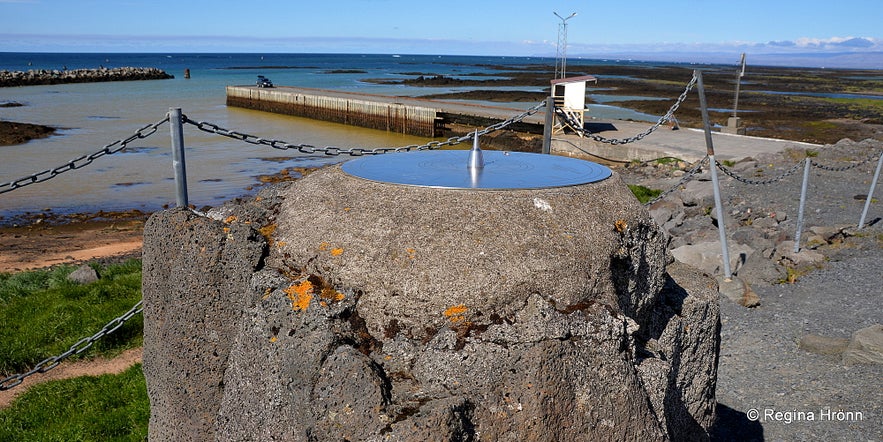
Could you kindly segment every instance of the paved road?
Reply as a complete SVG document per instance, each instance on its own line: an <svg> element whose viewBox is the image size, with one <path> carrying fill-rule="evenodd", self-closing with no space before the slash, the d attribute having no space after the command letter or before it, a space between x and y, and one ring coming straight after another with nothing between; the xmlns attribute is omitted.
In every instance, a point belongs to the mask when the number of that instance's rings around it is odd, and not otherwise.
<svg viewBox="0 0 883 442"><path fill-rule="evenodd" d="M573 154L588 153L619 160L629 160L633 159L648 160L669 156L692 162L703 158L707 151L706 139L704 131L697 129L682 128L678 130L671 130L668 126L663 126L641 140L623 145L610 145L572 134L557 134L553 136L553 151ZM804 149L822 147L815 144L712 132L712 140L715 156L718 160L732 159L736 160L747 157L752 157L764 152L778 152L790 147ZM593 120L586 125L588 129L607 139L624 139L640 134L651 127L653 123L616 120Z"/></svg>

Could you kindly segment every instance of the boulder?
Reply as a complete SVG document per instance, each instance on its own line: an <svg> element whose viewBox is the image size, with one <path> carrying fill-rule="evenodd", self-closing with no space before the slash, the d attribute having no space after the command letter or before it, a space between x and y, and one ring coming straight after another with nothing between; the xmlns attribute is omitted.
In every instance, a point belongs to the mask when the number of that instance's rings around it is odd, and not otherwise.
<svg viewBox="0 0 883 442"><path fill-rule="evenodd" d="M96 270L90 266L86 264L79 267L70 274L68 275L67 279L73 282L80 284L86 284L97 281L100 279L98 274Z"/></svg>
<svg viewBox="0 0 883 442"><path fill-rule="evenodd" d="M721 244L719 241L715 242L710 241L694 244L685 245L675 248L671 252L675 259L679 261L700 269L709 274L718 274L722 272L723 262ZM731 270L735 271L740 263L744 262L747 256L752 255L754 251L751 247L730 241L728 242L730 263Z"/></svg>
<svg viewBox="0 0 883 442"><path fill-rule="evenodd" d="M431 189L370 182L347 175L337 166L318 171L277 191L278 202L261 194L255 201L231 205L211 220L180 209L154 214L145 229L144 254L145 345L144 371L151 400L151 440L478 440L660 440L705 439L714 418L720 323L716 281L687 266L670 262L665 237L617 175L597 183L554 189L495 191Z"/></svg>
<svg viewBox="0 0 883 442"><path fill-rule="evenodd" d="M837 355L842 354L847 347L849 340L842 338L834 338L810 334L801 337L798 343L798 348L802 350L817 354L826 355Z"/></svg>
<svg viewBox="0 0 883 442"><path fill-rule="evenodd" d="M846 349L843 353L842 359L844 363L849 364L866 363L879 364L883 364L883 325L876 324L856 331L852 335Z"/></svg>
<svg viewBox="0 0 883 442"><path fill-rule="evenodd" d="M779 243L776 247L776 251L775 256L777 261L785 265L806 266L811 266L820 264L825 261L825 256L819 252L805 248L801 248L798 252L794 253L794 241L790 240L786 240Z"/></svg>
<svg viewBox="0 0 883 442"><path fill-rule="evenodd" d="M709 181L698 179L694 179L685 184L683 188L680 192L680 196L686 206L714 207L714 189L712 183Z"/></svg>

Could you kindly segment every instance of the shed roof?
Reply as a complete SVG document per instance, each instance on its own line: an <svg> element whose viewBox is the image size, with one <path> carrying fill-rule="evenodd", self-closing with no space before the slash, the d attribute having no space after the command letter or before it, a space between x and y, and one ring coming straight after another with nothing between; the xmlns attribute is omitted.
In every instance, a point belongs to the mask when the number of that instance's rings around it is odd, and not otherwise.
<svg viewBox="0 0 883 442"><path fill-rule="evenodd" d="M572 77L567 78L555 79L551 80L551 85L562 84L583 82L597 82L597 78L591 75L586 75L582 76Z"/></svg>

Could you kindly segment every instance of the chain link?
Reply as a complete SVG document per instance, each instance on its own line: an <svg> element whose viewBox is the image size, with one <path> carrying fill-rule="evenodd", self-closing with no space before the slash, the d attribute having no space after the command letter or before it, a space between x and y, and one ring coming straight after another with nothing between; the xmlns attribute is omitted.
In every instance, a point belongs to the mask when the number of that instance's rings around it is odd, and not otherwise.
<svg viewBox="0 0 883 442"><path fill-rule="evenodd" d="M79 355L85 351L101 338L114 332L122 326L131 318L143 310L142 301L138 301L128 312L108 322L103 328L92 336L81 339L74 344L65 352L56 356L46 358L29 371L21 374L17 374L4 378L0 383L0 391L8 390L17 386L22 383L25 378L37 373L44 373L56 367L65 359L73 355Z"/></svg>
<svg viewBox="0 0 883 442"><path fill-rule="evenodd" d="M879 153L875 152L869 156L865 159L856 163L846 166L840 167L836 167L824 165L811 160L811 164L815 167L824 170L836 172L841 172L846 171L857 168L866 164L873 161L879 157L879 155L883 155L883 151Z"/></svg>
<svg viewBox="0 0 883 442"><path fill-rule="evenodd" d="M28 185L39 183L49 180L63 173L73 170L79 169L106 155L112 155L126 148L128 144L135 140L147 138L156 132L159 126L169 121L168 114L166 117L155 123L146 125L127 138L115 141L105 146L101 149L91 154L78 157L62 165L52 169L48 169L10 182L0 184L0 194L12 191Z"/></svg>
<svg viewBox="0 0 883 442"><path fill-rule="evenodd" d="M724 173L734 179L745 184L754 185L766 185L775 183L793 174L799 170L803 164L803 160L795 164L789 169L781 175L765 180L753 180L740 176L730 169L726 168L724 165L717 161L715 161L717 167Z"/></svg>
<svg viewBox="0 0 883 442"><path fill-rule="evenodd" d="M307 144L293 144L278 140L271 140L245 133L230 130L208 122L198 122L190 119L186 115L182 116L183 122L193 125L202 131L236 139L248 143L258 145L265 145L275 149L284 150L295 150L307 154L323 154L329 156L347 155L358 156L428 150L434 150L445 146L454 145L471 140L476 136L482 136L521 121L537 112L546 105L543 101L520 114L487 127L481 130L464 135L449 138L445 141L431 141L422 145L410 145L401 147L365 148L343 148L331 146L319 147Z"/></svg>
<svg viewBox="0 0 883 442"><path fill-rule="evenodd" d="M650 206L663 199L676 190L691 180L700 172L703 165L709 158L707 155L695 163L695 164L682 178L679 182L653 199L645 203L644 206Z"/></svg>
<svg viewBox="0 0 883 442"><path fill-rule="evenodd" d="M639 141L654 132L666 122L671 120L680 106L686 99L689 93L696 84L698 77L694 74L690 81L685 88L676 101L663 116L658 119L656 123L643 132L631 137L622 139L609 139L587 131L579 122L575 121L561 109L556 109L556 114L561 118L571 127L587 136L593 140L599 142L614 145L626 144Z"/></svg>

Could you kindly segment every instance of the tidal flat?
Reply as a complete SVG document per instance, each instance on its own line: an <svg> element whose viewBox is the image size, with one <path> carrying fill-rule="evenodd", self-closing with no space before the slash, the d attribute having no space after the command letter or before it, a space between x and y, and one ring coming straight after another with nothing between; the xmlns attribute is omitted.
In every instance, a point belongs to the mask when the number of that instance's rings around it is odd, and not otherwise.
<svg viewBox="0 0 883 442"><path fill-rule="evenodd" d="M587 88L587 104L602 104L623 107L651 115L664 115L675 102L692 78L694 70L701 70L712 126L724 126L737 105L737 114L748 135L822 144L832 144L845 138L860 140L869 138L883 140L883 71L865 70L750 66L740 79L736 66L639 64L632 66L619 64L582 66L577 63L570 63L567 77L594 75L598 80ZM475 100L497 102L531 102L541 100L549 94L550 68L545 65L526 65L516 69L511 66L492 66L495 72L467 74L453 77L424 72L408 72L409 78L394 80L383 79L369 80L387 84L398 83L414 87L467 86L477 88L469 91L429 95L424 98ZM702 127L699 97L694 88L675 115L681 125L688 127ZM741 86L737 104L735 98L737 78ZM501 86L520 89L500 90ZM536 87L532 92L525 87Z"/></svg>

